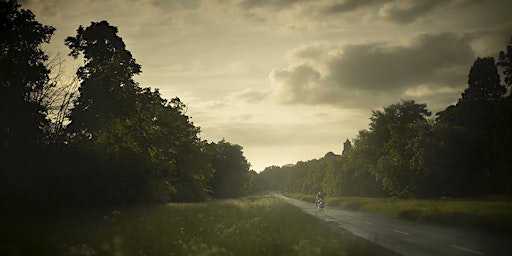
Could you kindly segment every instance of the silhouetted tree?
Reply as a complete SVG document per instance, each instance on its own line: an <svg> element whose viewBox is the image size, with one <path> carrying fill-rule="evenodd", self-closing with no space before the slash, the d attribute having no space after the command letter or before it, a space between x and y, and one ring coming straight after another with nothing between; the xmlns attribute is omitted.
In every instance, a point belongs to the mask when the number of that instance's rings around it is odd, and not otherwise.
<svg viewBox="0 0 512 256"><path fill-rule="evenodd" d="M500 79L495 62L494 58L490 57L485 58L477 58L470 71L468 78L468 88L463 92L458 104L465 104L477 102L495 102L501 100L506 90L500 83Z"/></svg>
<svg viewBox="0 0 512 256"><path fill-rule="evenodd" d="M478 58L474 63L470 71L468 78L468 87L466 88L455 106L451 106L438 114L438 121L446 122L452 125L460 125L483 133L488 134L494 125L496 120L496 109L497 105L503 98L506 88L500 84L500 77L498 73L494 58L489 57L485 58Z"/></svg>
<svg viewBox="0 0 512 256"><path fill-rule="evenodd" d="M496 163L495 172L493 179L494 185L493 187L499 189L494 193L512 194L512 171L510 157L512 154L512 144L509 142L512 141L512 98L510 92L512 88L512 36L506 47L506 51L501 51L499 55L499 60L497 64L503 71L504 75L504 79L508 88L508 94L499 105L497 111L498 115L497 119L497 123L494 127L492 137L493 151Z"/></svg>
<svg viewBox="0 0 512 256"><path fill-rule="evenodd" d="M499 60L497 64L497 65L503 69L503 72L505 76L504 79L506 83L509 87L512 86L512 36L506 47L506 51L500 51L499 56Z"/></svg>
<svg viewBox="0 0 512 256"><path fill-rule="evenodd" d="M473 179L479 179L479 185L472 194L485 193L484 191L488 191L496 172L496 153L492 152L493 134L498 125L500 105L503 105L503 99L506 89L501 83L500 77L493 57L486 58L478 58L474 63L468 76L468 87L465 89L456 105L445 110L446 114L441 115L440 122L444 122L454 126L460 126L470 130L466 133L473 135L466 138L478 148L478 155L474 152L468 151L468 147L462 147L465 143L458 143L462 146L458 150L466 154L477 157L479 160L478 164L468 166L467 173L459 177L462 179L467 179L470 185ZM489 188L481 188L486 185Z"/></svg>
<svg viewBox="0 0 512 256"><path fill-rule="evenodd" d="M141 67L126 48L122 39L117 35L118 29L105 21L100 22L92 22L90 26L86 28L79 26L76 37L68 37L64 42L71 50L70 55L76 58L82 53L84 58L84 65L77 70L77 75L81 83L79 90L80 94L74 105L71 115L71 123L68 129L72 132L89 137L94 137L109 127L113 120L132 117L136 113L135 94L141 89L132 78L141 72Z"/></svg>
<svg viewBox="0 0 512 256"><path fill-rule="evenodd" d="M144 185L148 183L148 175L142 172L148 160L142 156L143 147L140 143L138 131L144 130L144 123L137 123L137 99L152 96L150 92L142 93L142 89L135 82L132 77L141 72L141 68L135 61L122 40L117 34L117 28L109 25L107 21L93 22L86 28L79 26L76 37L69 37L64 41L71 51L70 55L76 58L82 53L85 64L76 71L80 83L79 94L72 109L70 118L71 122L67 129L68 136L67 141L74 151L67 150L75 154L70 161L71 166L80 163L76 171L82 179L70 184L79 183L84 187L81 197L88 201L104 201L108 203L126 203L140 200L146 195Z"/></svg>
<svg viewBox="0 0 512 256"><path fill-rule="evenodd" d="M198 137L199 131L185 114L186 107L177 97L169 101L162 98L158 91L140 87L132 78L141 72L141 67L135 61L122 40L117 34L118 29L104 21L91 23L87 28L80 26L75 37L68 37L65 41L75 58L83 53L84 65L78 69L77 74L80 84L79 90L80 94L76 100L70 116L71 123L68 127L67 149L70 167L77 166L73 168L78 179L66 179L73 187L65 186L63 191L73 191L75 186L79 188L78 199L86 202L114 204L127 204L143 202L192 201L203 200L209 197L211 193L209 183L212 173L208 157L204 152L204 146Z"/></svg>
<svg viewBox="0 0 512 256"><path fill-rule="evenodd" d="M34 14L29 10L20 9L20 5L15 1L0 1L0 156L0 200L5 203L16 201L32 200L32 204L44 198L45 190L39 187L44 186L44 179L42 162L46 157L41 147L44 137L43 129L47 129L49 123L45 118L47 107L39 96L48 85L50 72L44 63L48 58L41 48L42 43L48 43L55 29L50 26L43 25L36 20Z"/></svg>

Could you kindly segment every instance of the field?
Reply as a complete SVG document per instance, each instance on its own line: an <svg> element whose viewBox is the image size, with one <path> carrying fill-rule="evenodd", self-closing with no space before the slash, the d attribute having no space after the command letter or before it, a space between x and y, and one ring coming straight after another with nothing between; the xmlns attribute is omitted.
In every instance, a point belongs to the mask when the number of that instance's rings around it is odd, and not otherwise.
<svg viewBox="0 0 512 256"><path fill-rule="evenodd" d="M396 217L425 223L440 224L480 230L498 234L512 234L512 201L509 199L457 199L431 200L384 198L344 197L326 197L326 204L346 209L377 213L392 217ZM291 194L286 194L288 196L307 201L314 202L315 195Z"/></svg>
<svg viewBox="0 0 512 256"><path fill-rule="evenodd" d="M219 200L203 203L175 204L141 207L126 209L77 209L40 216L2 216L0 235L0 255L172 255L374 255L376 249L349 235L333 229L326 223L302 212L298 209L268 195L260 195L229 200Z"/></svg>

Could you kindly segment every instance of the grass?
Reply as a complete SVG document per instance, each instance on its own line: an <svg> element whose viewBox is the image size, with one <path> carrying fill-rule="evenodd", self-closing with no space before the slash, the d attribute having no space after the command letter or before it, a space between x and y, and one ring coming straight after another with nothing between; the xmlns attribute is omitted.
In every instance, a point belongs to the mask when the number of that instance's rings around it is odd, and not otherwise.
<svg viewBox="0 0 512 256"><path fill-rule="evenodd" d="M36 217L18 216L1 216L0 227L0 255L170 255L374 255L373 248L366 248L355 238L332 229L326 223L304 213L296 208L270 196L260 195L229 200L221 200L203 203L175 204L125 209L94 209L70 210L56 214Z"/></svg>
<svg viewBox="0 0 512 256"><path fill-rule="evenodd" d="M391 217L400 218L419 222L454 226L464 228L475 229L503 235L512 235L512 201L504 199L463 199L428 200L385 198L347 197L327 197L325 204L351 210L356 210L381 214ZM314 201L315 195L288 194L288 196L307 201Z"/></svg>

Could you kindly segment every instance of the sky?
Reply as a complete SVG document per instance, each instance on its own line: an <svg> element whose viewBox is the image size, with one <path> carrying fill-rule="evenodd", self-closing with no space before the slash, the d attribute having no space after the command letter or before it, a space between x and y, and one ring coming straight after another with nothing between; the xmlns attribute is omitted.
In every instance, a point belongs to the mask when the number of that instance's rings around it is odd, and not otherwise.
<svg viewBox="0 0 512 256"><path fill-rule="evenodd" d="M201 127L201 138L213 142L223 140L242 146L244 154L257 173L269 166L290 164L322 157L328 152L341 154L345 139L353 140L360 130L367 129L371 112L407 99L426 104L429 110L435 113L456 102L467 85L467 76L476 57L498 56L512 36L512 1L506 0L216 0L22 0L22 8L32 10L39 22L57 28L50 44L46 47L48 54L62 56L70 77L81 63L66 56L69 52L63 42L66 37L76 35L76 28L103 20L118 28L127 48L142 67L142 74L134 78L144 87L158 88L165 99L178 97L188 106L187 113L195 125Z"/></svg>

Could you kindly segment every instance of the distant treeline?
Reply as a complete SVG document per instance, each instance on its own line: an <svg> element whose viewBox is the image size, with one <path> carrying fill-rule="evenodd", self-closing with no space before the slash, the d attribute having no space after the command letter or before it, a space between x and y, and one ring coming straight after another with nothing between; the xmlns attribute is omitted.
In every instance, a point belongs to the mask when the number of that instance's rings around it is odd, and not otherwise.
<svg viewBox="0 0 512 256"><path fill-rule="evenodd" d="M216 197L234 197L242 195L249 191L254 173L243 154L242 147L224 140L214 143L201 140L199 136L200 128L194 125L186 114L187 107L177 98L169 100L163 99L158 91L142 86L133 80L134 76L141 73L141 67L134 59L117 33L118 29L105 21L93 22L87 27L79 27L75 36L69 37L64 41L70 50L70 55L83 61L73 81L66 85L57 82L63 62L57 58L49 58L42 48L42 44L48 44L55 28L40 24L30 10L23 10L15 0L0 1L0 92L0 208L27 209L47 206L86 205L120 205L156 203L175 201L198 201Z"/></svg>
<svg viewBox="0 0 512 256"><path fill-rule="evenodd" d="M512 81L512 38L506 50L501 52L497 64L493 57L477 58L468 74L468 86L463 92L457 103L438 113L433 117L425 104L419 104L412 100L402 101L371 113L369 128L361 131L353 141L353 146L349 140L342 155L326 154L323 158L289 165L268 167L256 177L254 184L256 190L279 190L310 194L323 190L333 196L389 196L407 198L467 197L497 195L512 196L512 99L510 92ZM500 74L504 75L503 86Z"/></svg>

